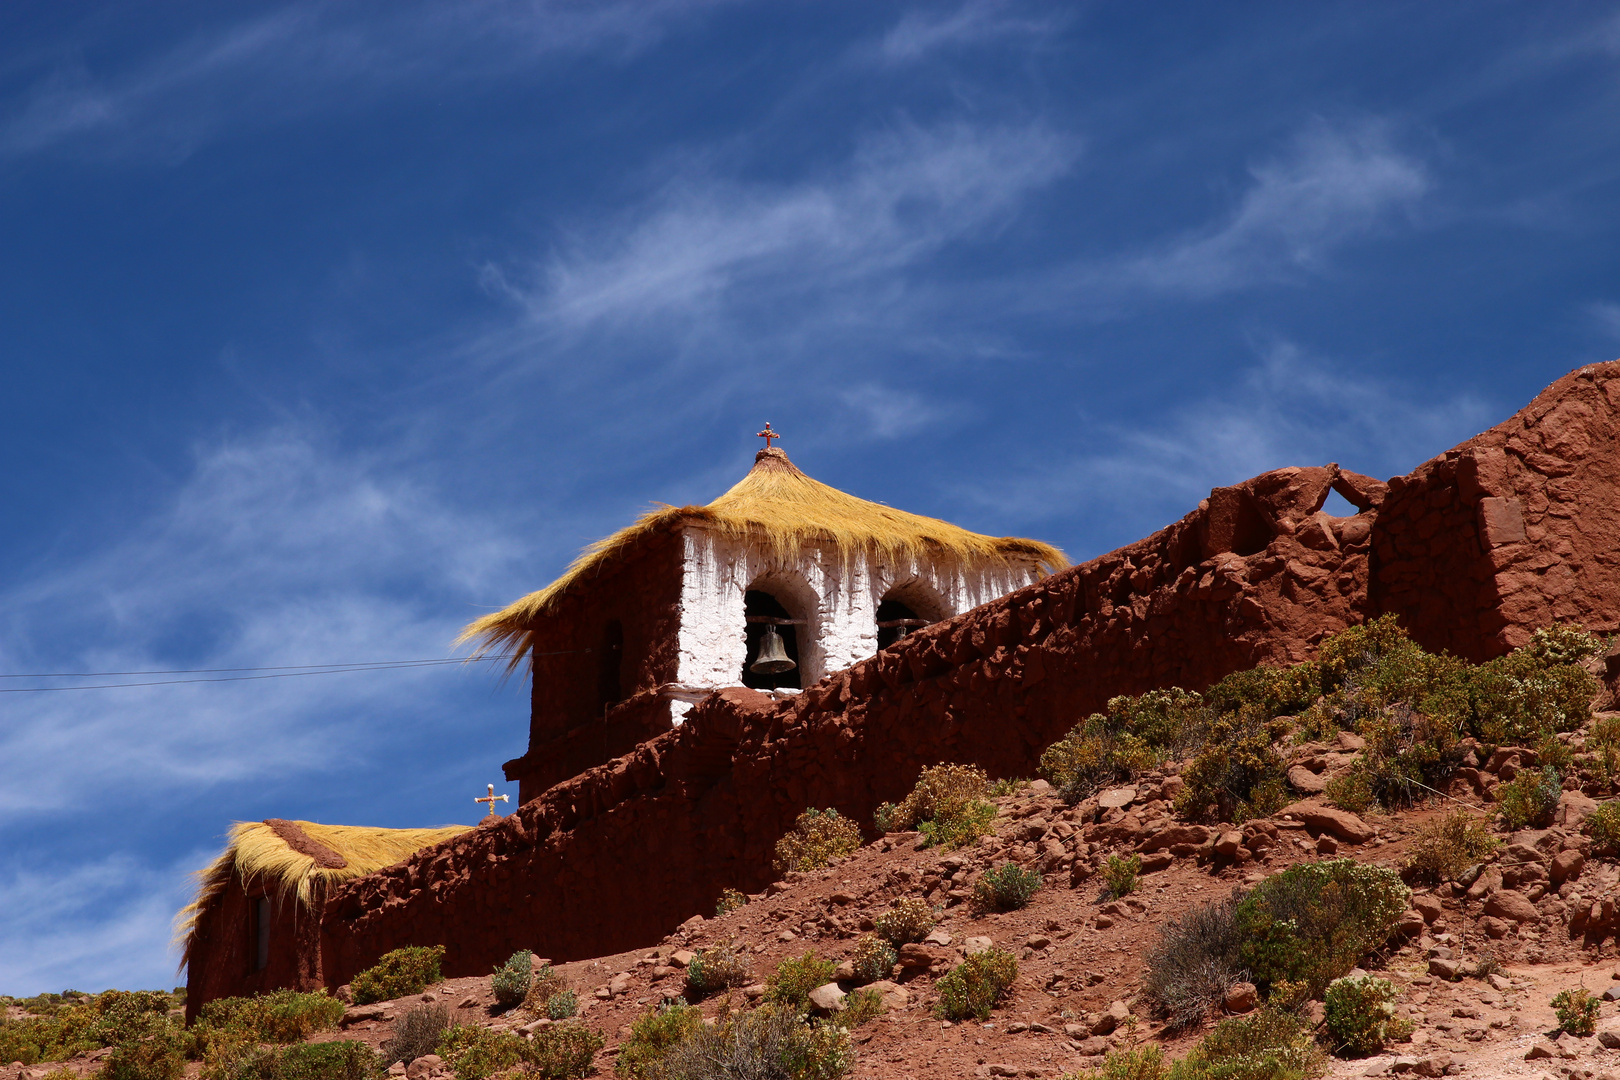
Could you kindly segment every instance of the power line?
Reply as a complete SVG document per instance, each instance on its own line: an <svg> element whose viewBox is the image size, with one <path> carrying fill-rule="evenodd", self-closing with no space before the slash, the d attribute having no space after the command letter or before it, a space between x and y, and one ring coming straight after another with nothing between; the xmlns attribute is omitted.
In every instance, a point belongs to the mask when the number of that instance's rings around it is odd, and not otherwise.
<svg viewBox="0 0 1620 1080"><path fill-rule="evenodd" d="M512 653L467 658L447 658L343 664L207 669L187 669L84 673L4 674L0 678L81 678L171 674L220 674L232 672L273 672L269 674L232 675L216 678L173 679L111 684L85 684L45 687L0 687L0 693L58 692L79 690L263 680L289 677L440 666L512 659ZM591 652L585 649L532 654L536 656L552 656Z"/></svg>

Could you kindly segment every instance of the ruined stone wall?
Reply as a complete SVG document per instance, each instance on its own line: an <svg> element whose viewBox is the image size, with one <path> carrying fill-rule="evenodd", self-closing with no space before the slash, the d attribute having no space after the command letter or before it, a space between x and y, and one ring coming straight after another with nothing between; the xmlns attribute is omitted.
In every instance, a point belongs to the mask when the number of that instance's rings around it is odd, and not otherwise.
<svg viewBox="0 0 1620 1080"><path fill-rule="evenodd" d="M1386 610L1399 612L1421 642L1477 657L1498 654L1553 618L1578 617L1603 630L1620 624L1614 446L1620 365L1606 363L1560 380L1517 417L1388 485L1330 467L1280 470L1216 492L1189 516L1148 538L930 627L783 703L745 689L723 691L692 709L684 726L548 791L509 817L341 888L327 905L322 926L323 969L329 985L344 982L386 950L408 944L445 943L447 974L482 973L520 947L563 959L599 954L652 942L693 913L707 913L722 887L756 890L769 880L772 846L802 808L833 806L864 821L879 802L902 797L921 767L942 761L975 762L996 776L1030 775L1043 748L1112 696L1173 684L1198 690L1235 669L1306 659L1323 636ZM1362 508L1353 518L1331 518L1320 510L1330 488Z"/></svg>

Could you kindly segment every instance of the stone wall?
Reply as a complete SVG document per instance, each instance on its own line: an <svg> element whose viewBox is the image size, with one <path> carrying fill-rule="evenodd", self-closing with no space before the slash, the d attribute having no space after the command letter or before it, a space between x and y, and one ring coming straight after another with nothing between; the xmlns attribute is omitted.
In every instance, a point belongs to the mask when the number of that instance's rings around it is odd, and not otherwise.
<svg viewBox="0 0 1620 1080"><path fill-rule="evenodd" d="M1306 659L1323 636L1386 610L1400 613L1422 644L1480 658L1501 653L1553 618L1580 617L1594 630L1620 627L1614 442L1620 393L1620 363L1588 367L1556 383L1514 418L1388 485L1329 466L1279 470L1215 492L1187 517L1152 536L931 627L781 703L743 689L720 692L693 708L685 724L524 804L513 815L339 889L324 909L322 970L329 984L342 983L386 950L408 944L445 943L447 974L480 974L520 947L562 960L651 943L693 913L707 913L723 887L757 890L769 880L773 844L804 806L832 806L865 821L878 802L903 796L921 767L941 761L975 762L996 776L1031 775L1041 750L1112 696L1173 684L1197 690L1236 669ZM1361 512L1335 519L1320 512L1329 490L1340 490Z"/></svg>

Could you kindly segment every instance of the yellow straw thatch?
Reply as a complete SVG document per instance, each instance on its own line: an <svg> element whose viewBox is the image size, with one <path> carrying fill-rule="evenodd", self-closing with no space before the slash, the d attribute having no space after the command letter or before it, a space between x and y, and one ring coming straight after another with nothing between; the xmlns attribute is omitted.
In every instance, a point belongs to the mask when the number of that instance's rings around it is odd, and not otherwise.
<svg viewBox="0 0 1620 1080"><path fill-rule="evenodd" d="M1064 552L1049 544L1021 538L996 538L974 533L944 521L898 510L852 496L806 476L777 447L759 452L754 466L740 482L707 506L663 507L647 513L632 525L586 548L554 583L466 626L456 642L477 641L475 656L495 649L512 649L511 669L531 650L534 625L571 586L596 573L623 550L649 534L684 525L700 526L726 537L762 545L777 559L789 559L807 544L831 545L845 561L855 554L873 554L901 561L947 561L970 567L1015 561L1036 563L1043 572L1054 572L1068 565Z"/></svg>
<svg viewBox="0 0 1620 1080"><path fill-rule="evenodd" d="M262 880L282 895L295 894L300 902L308 906L317 892L315 884L330 884L367 874L402 861L417 851L468 831L473 826L453 825L435 828L399 829L324 824L294 820L294 824L311 839L339 855L348 865L337 869L318 866L315 857L295 851L268 822L238 822L232 825L226 850L207 867L197 873L198 897L177 915L177 938L184 939L186 959L190 956L192 940L202 911L236 878L245 885Z"/></svg>

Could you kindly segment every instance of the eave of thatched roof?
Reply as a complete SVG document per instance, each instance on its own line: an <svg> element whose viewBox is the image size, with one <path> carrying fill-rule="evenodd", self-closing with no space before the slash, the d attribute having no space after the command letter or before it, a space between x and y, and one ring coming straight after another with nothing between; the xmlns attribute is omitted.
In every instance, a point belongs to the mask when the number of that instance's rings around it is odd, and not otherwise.
<svg viewBox="0 0 1620 1080"><path fill-rule="evenodd" d="M944 561L972 568L1011 563L1035 564L1042 572L1054 572L1068 565L1066 555L1054 546L1034 540L980 535L938 519L901 511L852 496L809 477L792 464L780 448L759 451L754 467L740 482L707 506L660 507L646 514L630 526L586 548L554 583L466 626L457 642L476 641L475 655L510 648L513 669L531 649L534 626L574 586L602 571L617 557L649 535L685 526L701 527L725 537L762 545L774 558L789 560L807 545L826 545L846 559L858 554L871 554L903 562Z"/></svg>
<svg viewBox="0 0 1620 1080"><path fill-rule="evenodd" d="M177 937L184 942L184 963L189 961L200 915L236 879L246 888L261 885L282 895L294 895L307 906L326 891L318 887L369 874L404 860L415 852L470 830L474 826L454 825L435 828L395 829L272 819L264 822L236 822L231 828L226 849L210 865L197 873L198 897L177 915Z"/></svg>

